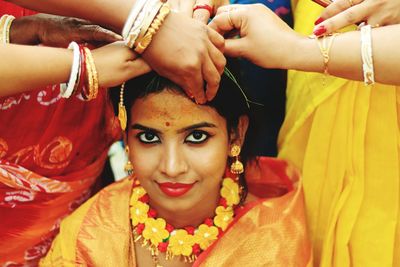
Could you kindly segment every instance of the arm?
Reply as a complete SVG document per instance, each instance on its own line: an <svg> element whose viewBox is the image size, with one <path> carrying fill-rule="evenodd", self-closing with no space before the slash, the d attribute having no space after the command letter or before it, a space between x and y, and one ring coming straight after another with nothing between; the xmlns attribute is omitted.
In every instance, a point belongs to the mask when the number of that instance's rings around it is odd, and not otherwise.
<svg viewBox="0 0 400 267"><path fill-rule="evenodd" d="M0 96L5 96L22 92L52 84L56 84L68 81L71 69L73 55L71 50L57 48L16 45L10 44L0 46L0 73L3 81L0 85ZM99 78L99 86L106 87L116 86L127 80L150 71L150 67L141 58L137 58L137 55L121 43L115 43L93 50L92 52Z"/></svg>
<svg viewBox="0 0 400 267"><path fill-rule="evenodd" d="M303 71L324 72L323 57L316 40L300 35L295 32L270 10L261 5L252 5L246 6L236 5L229 13L225 7L219 9L219 13L209 25L221 33L238 30L242 38L226 40L225 51L228 55L245 57L261 67L272 68L294 69ZM375 78L377 82L400 85L399 65L400 59L400 52L398 48L400 41L400 24L372 29L372 41ZM363 80L360 46L360 31L342 33L335 38L329 54L330 58L328 68L330 74L340 77L357 80ZM233 25L228 21L230 16Z"/></svg>
<svg viewBox="0 0 400 267"><path fill-rule="evenodd" d="M326 33L330 33L352 24L364 22L373 26L379 26L390 25L400 23L400 1L396 0L336 0L328 6L325 9L322 13L320 18L315 22L316 26L315 27L314 32L319 29L325 28Z"/></svg>
<svg viewBox="0 0 400 267"><path fill-rule="evenodd" d="M189 95L193 95L198 103L204 103L214 97L218 88L220 79L220 75L223 71L226 62L222 52L224 45L224 39L211 29L209 29L203 24L176 12L171 12L167 17L148 48L143 55L143 57L155 71L171 80L181 86ZM84 4L79 0L60 1L58 0L42 0L38 1L20 0L11 0L10 2L32 9L44 12L83 18L103 25L107 25L114 29L120 31L134 2L123 0L95 0L85 1ZM204 80L206 83L206 94L204 91Z"/></svg>

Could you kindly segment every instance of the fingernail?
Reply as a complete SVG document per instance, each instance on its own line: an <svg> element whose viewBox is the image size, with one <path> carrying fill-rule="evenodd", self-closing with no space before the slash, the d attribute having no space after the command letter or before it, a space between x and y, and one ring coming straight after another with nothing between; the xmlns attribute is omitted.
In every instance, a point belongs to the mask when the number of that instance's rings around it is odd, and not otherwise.
<svg viewBox="0 0 400 267"><path fill-rule="evenodd" d="M319 17L314 23L314 25L317 25L324 21L325 20L321 17Z"/></svg>
<svg viewBox="0 0 400 267"><path fill-rule="evenodd" d="M323 34L327 31L326 27L323 25L320 26L313 31L313 33L317 36L319 36Z"/></svg>

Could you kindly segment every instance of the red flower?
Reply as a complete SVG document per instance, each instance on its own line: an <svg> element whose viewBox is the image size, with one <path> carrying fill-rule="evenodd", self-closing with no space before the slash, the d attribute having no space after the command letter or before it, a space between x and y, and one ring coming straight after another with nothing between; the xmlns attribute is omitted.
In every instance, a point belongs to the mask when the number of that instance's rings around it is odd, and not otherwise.
<svg viewBox="0 0 400 267"><path fill-rule="evenodd" d="M148 203L149 201L149 196L146 194L139 198L140 201L144 203Z"/></svg>
<svg viewBox="0 0 400 267"><path fill-rule="evenodd" d="M169 243L168 241L166 242L162 242L158 244L158 250L161 252L166 252L167 250L167 248Z"/></svg>
<svg viewBox="0 0 400 267"><path fill-rule="evenodd" d="M149 217L151 218L155 218L157 216L157 212L153 209L149 209L148 214Z"/></svg>
<svg viewBox="0 0 400 267"><path fill-rule="evenodd" d="M171 225L167 223L166 225L166 229L170 234L174 229L175 228Z"/></svg>
<svg viewBox="0 0 400 267"><path fill-rule="evenodd" d="M137 234L141 235L145 227L146 226L142 223L140 223L136 226L136 230Z"/></svg>
<svg viewBox="0 0 400 267"><path fill-rule="evenodd" d="M191 235L194 235L195 228L192 226L188 226L186 228L185 226L185 230Z"/></svg>
<svg viewBox="0 0 400 267"><path fill-rule="evenodd" d="M206 218L208 219L205 219L204 223L208 226L213 226L214 224L212 219L210 218Z"/></svg>
<svg viewBox="0 0 400 267"><path fill-rule="evenodd" d="M201 249L199 245L200 244L195 243L197 244L195 244L192 246L192 250L193 254L195 254L197 256L201 253Z"/></svg>
<svg viewBox="0 0 400 267"><path fill-rule="evenodd" d="M224 206L222 207L227 208L227 203L226 199L221 197L219 201L219 206Z"/></svg>

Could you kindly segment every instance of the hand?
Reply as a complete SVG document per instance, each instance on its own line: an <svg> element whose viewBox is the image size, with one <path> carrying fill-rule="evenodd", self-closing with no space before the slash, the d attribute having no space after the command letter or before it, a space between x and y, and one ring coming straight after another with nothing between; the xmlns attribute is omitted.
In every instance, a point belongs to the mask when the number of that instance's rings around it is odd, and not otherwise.
<svg viewBox="0 0 400 267"><path fill-rule="evenodd" d="M235 5L225 6L218 9L217 14L209 24L209 26L224 35L233 32L239 32L240 38L229 39L225 40L225 54L232 57L243 57L264 68L286 68L293 48L292 44L302 39L288 25L269 9L261 4L254 4L250 5Z"/></svg>
<svg viewBox="0 0 400 267"><path fill-rule="evenodd" d="M218 8L224 5L229 5L231 1L227 0L169 0L168 2L174 10L175 10L179 11L191 17L204 23L207 24L209 19L210 19L210 16L214 16ZM205 9L198 9L194 12L193 9L196 5L204 5L202 4L207 4L213 8L213 11L211 15L209 11Z"/></svg>
<svg viewBox="0 0 400 267"><path fill-rule="evenodd" d="M218 88L220 80L220 76L223 72L226 60L221 51L224 46L224 40L222 36L207 26L180 13L171 12L167 17L147 49L145 51L142 56L155 71L171 80L183 88L188 95L194 97L197 103L204 103L214 97ZM206 92L204 92L204 79L206 82Z"/></svg>
<svg viewBox="0 0 400 267"><path fill-rule="evenodd" d="M314 30L314 34L318 33L325 34L331 33L344 27L353 24L363 22L373 26L382 26L400 23L400 0L335 0L333 3L326 7L321 16L316 22L316 26Z"/></svg>
<svg viewBox="0 0 400 267"><path fill-rule="evenodd" d="M12 43L30 45L42 44L47 46L66 47L71 41L75 41L79 43L89 43L97 46L101 44L109 43L121 40L121 37L113 32L84 20L73 18L42 14L35 15L18 18L12 23L10 34L10 39Z"/></svg>
<svg viewBox="0 0 400 267"><path fill-rule="evenodd" d="M125 46L123 42L116 42L93 50L92 53L95 63L96 69L98 73L99 83L100 87L110 87L117 86L128 80L146 73L151 70L150 66L132 50Z"/></svg>

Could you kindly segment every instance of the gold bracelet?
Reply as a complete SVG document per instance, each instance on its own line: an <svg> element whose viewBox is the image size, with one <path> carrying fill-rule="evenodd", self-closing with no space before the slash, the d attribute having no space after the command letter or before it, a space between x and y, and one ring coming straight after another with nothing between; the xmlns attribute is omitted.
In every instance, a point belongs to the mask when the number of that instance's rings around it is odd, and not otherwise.
<svg viewBox="0 0 400 267"><path fill-rule="evenodd" d="M325 35L320 38L316 38L317 40L318 45L323 58L324 66L324 74L329 76L328 65L330 58L330 50L332 46L334 39L338 34L339 33L335 33L330 35Z"/></svg>
<svg viewBox="0 0 400 267"><path fill-rule="evenodd" d="M135 52L142 54L149 45L151 42L153 37L163 23L165 19L170 12L171 11L170 6L166 3L164 3L161 8L155 19L154 19L145 35L139 40L138 39L138 44L135 48Z"/></svg>

